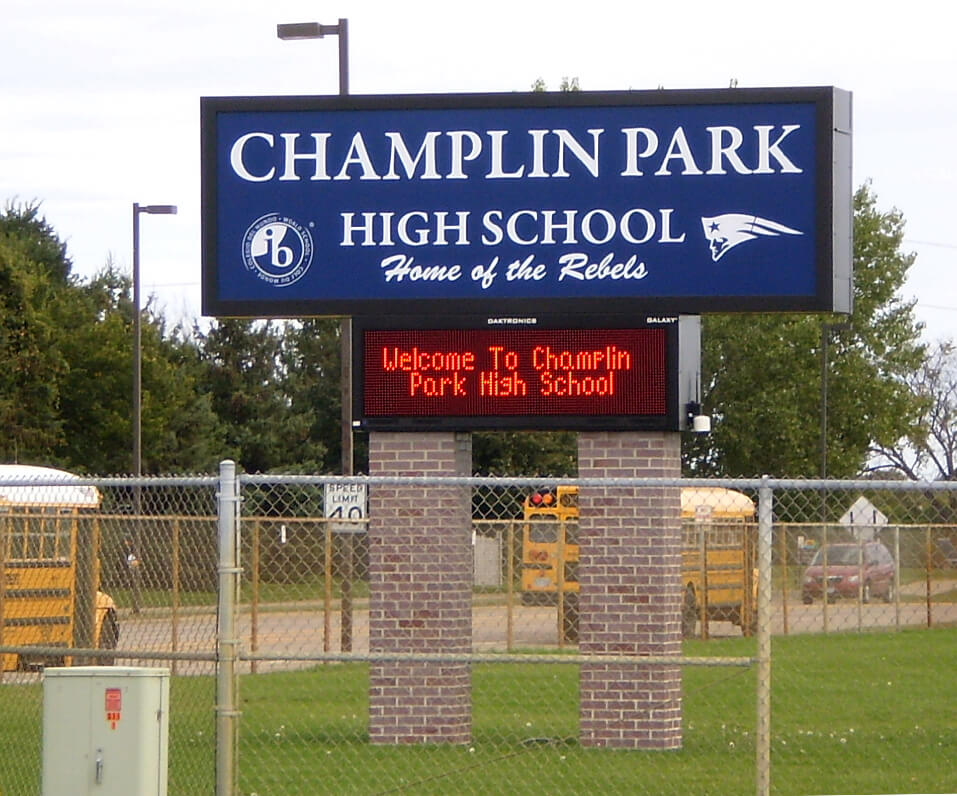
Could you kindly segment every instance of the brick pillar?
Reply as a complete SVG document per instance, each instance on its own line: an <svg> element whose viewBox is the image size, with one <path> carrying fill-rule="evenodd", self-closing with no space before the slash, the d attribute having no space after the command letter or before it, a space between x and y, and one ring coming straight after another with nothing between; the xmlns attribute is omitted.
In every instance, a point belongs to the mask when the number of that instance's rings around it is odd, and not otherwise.
<svg viewBox="0 0 957 796"><path fill-rule="evenodd" d="M579 647L581 654L681 655L680 610L680 576L681 554L680 495L678 487L643 489L582 486L579 494L580 516L580 632ZM580 733L583 746L656 749L672 749L681 747L681 671L677 665L582 664L580 671ZM623 477L680 478L680 435L672 432L579 433L579 476L583 478Z"/></svg>
<svg viewBox="0 0 957 796"><path fill-rule="evenodd" d="M471 651L472 568L470 490L462 487L406 486L374 486L370 492L369 531L370 581L370 653L467 653ZM469 664L438 662L372 662L370 665L369 739L376 744L468 743L471 736L471 684ZM370 475L378 476L468 476L471 469L471 438L468 434L371 432L369 444Z"/></svg>

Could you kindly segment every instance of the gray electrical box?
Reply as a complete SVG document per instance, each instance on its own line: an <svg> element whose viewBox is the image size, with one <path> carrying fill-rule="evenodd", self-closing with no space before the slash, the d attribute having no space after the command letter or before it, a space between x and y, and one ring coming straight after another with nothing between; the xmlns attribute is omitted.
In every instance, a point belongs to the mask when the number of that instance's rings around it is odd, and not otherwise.
<svg viewBox="0 0 957 796"><path fill-rule="evenodd" d="M164 668L90 666L46 669L43 676L43 742L42 795L50 796L167 796L169 692L169 670Z"/></svg>

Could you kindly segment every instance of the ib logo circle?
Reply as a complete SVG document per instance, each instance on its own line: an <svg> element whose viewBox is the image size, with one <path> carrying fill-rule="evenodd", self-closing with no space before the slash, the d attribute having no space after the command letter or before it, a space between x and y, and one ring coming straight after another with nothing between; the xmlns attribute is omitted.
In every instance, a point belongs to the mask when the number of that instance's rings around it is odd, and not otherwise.
<svg viewBox="0 0 957 796"><path fill-rule="evenodd" d="M313 240L308 229L294 220L275 212L261 217L248 227L243 238L243 256L246 267L264 281L276 287L283 287L294 284L306 273L311 264L313 256Z"/></svg>

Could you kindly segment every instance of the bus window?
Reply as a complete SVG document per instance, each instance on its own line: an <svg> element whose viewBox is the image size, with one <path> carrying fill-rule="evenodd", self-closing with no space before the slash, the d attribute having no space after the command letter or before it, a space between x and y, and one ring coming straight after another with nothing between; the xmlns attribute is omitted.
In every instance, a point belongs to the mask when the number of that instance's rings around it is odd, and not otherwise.
<svg viewBox="0 0 957 796"><path fill-rule="evenodd" d="M528 522L528 540L532 543L541 543L556 544L558 540L558 534L559 528L557 518L541 518Z"/></svg>

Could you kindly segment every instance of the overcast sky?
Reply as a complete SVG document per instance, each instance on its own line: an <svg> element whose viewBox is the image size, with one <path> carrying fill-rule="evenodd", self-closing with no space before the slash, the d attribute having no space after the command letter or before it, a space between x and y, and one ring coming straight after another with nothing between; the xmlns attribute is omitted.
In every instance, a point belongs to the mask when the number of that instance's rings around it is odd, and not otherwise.
<svg viewBox="0 0 957 796"><path fill-rule="evenodd" d="M564 76L577 77L583 90L690 88L760 87L833 85L854 92L854 185L871 180L881 208L899 207L907 221L906 248L918 254L903 296L914 297L929 339L957 336L956 221L957 49L946 3L915 0L903 5L807 0L800 4L685 2L681 3L555 2L537 4L488 0L474 4L409 0L400 3L345 0L330 5L294 0L248 3L238 0L43 0L30 3L2 0L0 35L0 201L40 201L45 218L66 241L77 274L90 276L112 257L121 268L131 268L132 203L178 205L178 216L141 216L141 261L144 292L154 295L173 321L200 314L200 192L199 97L338 93L337 39L285 42L276 39L275 23L349 19L350 87L353 94L525 91L539 77L556 90Z"/></svg>

